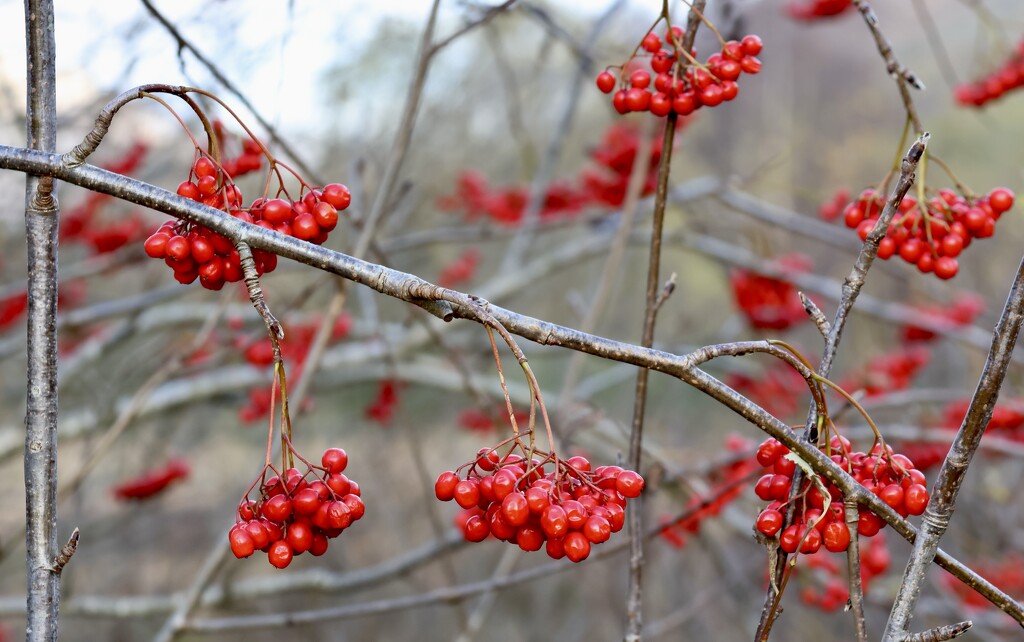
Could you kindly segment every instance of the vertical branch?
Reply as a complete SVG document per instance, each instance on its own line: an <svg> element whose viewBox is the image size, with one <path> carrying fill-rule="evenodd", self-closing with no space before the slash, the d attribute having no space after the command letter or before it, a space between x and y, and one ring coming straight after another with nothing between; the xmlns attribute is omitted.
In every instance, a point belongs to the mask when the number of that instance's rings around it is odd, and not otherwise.
<svg viewBox="0 0 1024 642"><path fill-rule="evenodd" d="M58 553L56 532L57 450L57 346L56 335L57 291L57 250L58 204L53 194L53 178L28 176L26 183L26 222L28 283L26 440L24 460L26 504L27 616L26 640L58 640L59 573L54 566ZM56 150L55 46L52 0L25 0L27 63L27 147L52 153Z"/></svg>
<svg viewBox="0 0 1024 642"><path fill-rule="evenodd" d="M994 332L992 343L975 392L966 414L935 481L927 508L886 627L883 640L898 642L908 634L908 627L926 571L936 554L940 540L948 527L959 491L966 473L992 415L1024 317L1024 261L1022 261Z"/></svg>
<svg viewBox="0 0 1024 642"><path fill-rule="evenodd" d="M674 111L667 116L663 138L653 216L650 245L644 322L641 345L650 348L653 344L656 316L659 305L659 293L661 289L659 281L660 257L663 225L668 193L668 183L677 115ZM640 641L642 633L642 590L643 542L640 536L642 529L642 504L638 502L629 513L630 553L629 590L627 600L627 613L628 621L624 640L628 642ZM649 374L649 369L639 369L636 379L634 409L629 446L629 466L634 470L639 470L642 447L642 438ZM700 24L700 15L706 4L704 0L695 0L690 10L682 47L686 51L691 50Z"/></svg>
<svg viewBox="0 0 1024 642"><path fill-rule="evenodd" d="M859 545L859 534L857 529L859 521L859 511L857 502L852 499L847 499L844 508L844 519L850 534L850 540L847 551L847 559L849 594L850 607L853 614L857 638L857 642L868 642L864 609L864 602Z"/></svg>

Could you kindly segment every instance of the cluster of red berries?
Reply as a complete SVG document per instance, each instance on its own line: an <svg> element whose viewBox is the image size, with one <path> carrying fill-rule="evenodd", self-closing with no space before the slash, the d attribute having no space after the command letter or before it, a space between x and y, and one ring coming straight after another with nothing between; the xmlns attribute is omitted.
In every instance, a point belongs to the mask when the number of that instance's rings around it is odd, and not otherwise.
<svg viewBox="0 0 1024 642"><path fill-rule="evenodd" d="M662 519L663 528L659 534L668 543L677 549L685 546L687 535L698 533L704 520L717 516L727 506L742 495L743 491L750 484L750 476L758 467L757 462L748 456L753 445L750 441L737 435L729 435L725 441L725 450L734 453L742 453L746 455L729 462L712 473L714 479L714 487L703 496L693 495L687 503L687 515L673 521Z"/></svg>
<svg viewBox="0 0 1024 642"><path fill-rule="evenodd" d="M453 261L444 266L437 280L437 285L448 288L452 288L470 281L473 277L479 264L482 259L482 253L476 248L469 248Z"/></svg>
<svg viewBox="0 0 1024 642"><path fill-rule="evenodd" d="M1024 38L1017 45L1012 54L1003 64L1000 68L986 76L969 83L957 86L954 91L954 97L960 105L980 107L991 101L999 98L1011 91L1024 86Z"/></svg>
<svg viewBox="0 0 1024 642"><path fill-rule="evenodd" d="M988 562L973 563L969 566L981 576L1008 594L1017 598L1024 596L1024 556L1014 551ZM941 574L942 582L965 606L975 609L985 608L990 605L988 599L950 574Z"/></svg>
<svg viewBox="0 0 1024 642"><path fill-rule="evenodd" d="M246 174L257 171L261 168L264 155L263 151L259 144L250 137L241 138L238 156L221 158L221 166L225 174L233 178L237 178ZM228 146L230 135L220 120L214 120L212 124L214 131L223 154Z"/></svg>
<svg viewBox="0 0 1024 642"><path fill-rule="evenodd" d="M137 477L119 483L112 489L115 497L122 500L141 500L153 497L161 493L174 482L187 478L190 473L190 467L187 461L181 458L174 458L159 468L153 469Z"/></svg>
<svg viewBox="0 0 1024 642"><path fill-rule="evenodd" d="M944 306L930 306L918 308L920 315L950 328L962 327L970 324L984 311L985 305L984 299L978 295L967 293L957 294L951 303ZM935 333L926 329L912 325L906 325L902 331L902 339L909 342L918 341L929 341L935 338Z"/></svg>
<svg viewBox="0 0 1024 642"><path fill-rule="evenodd" d="M841 216L844 209L850 201L851 195L849 190L845 188L839 188L836 192L831 201L827 201L819 207L819 217L826 221L833 221Z"/></svg>
<svg viewBox="0 0 1024 642"><path fill-rule="evenodd" d="M650 54L650 72L644 69L634 69L625 79L626 67L618 80L610 71L602 71L596 78L597 87L606 94L614 93L611 103L618 113L649 112L661 118L673 112L681 116L689 115L704 106L713 107L734 99L738 95L739 87L737 81L743 73L756 74L761 70L761 61L756 57L764 46L757 35L747 35L740 41L730 41L723 44L722 51L711 55L704 64L697 63L681 50L682 29L674 26L665 35L666 44L655 32L647 33L640 46ZM615 92L620 79L626 84Z"/></svg>
<svg viewBox="0 0 1024 642"><path fill-rule="evenodd" d="M949 447L967 412L970 403L969 399L952 401L944 407L941 419L929 429L934 434L943 434L947 438L938 442L933 438L927 440L907 441L900 445L901 451L912 458L920 469L927 469L940 464L949 452ZM986 427L986 433L998 434L1000 438L1018 442L1024 442L1024 400L1016 399L995 405L989 423Z"/></svg>
<svg viewBox="0 0 1024 642"><path fill-rule="evenodd" d="M62 213L59 225L59 235L62 242L79 242L90 246L95 254L100 254L112 252L127 244L140 239L144 235L143 220L139 213L134 211L126 216L119 215L116 221L104 223L98 221L103 206L114 197L96 192L89 192L84 201ZM140 166L147 154L149 148L143 143L136 141L120 159L102 166L109 171L124 175L131 173Z"/></svg>
<svg viewBox="0 0 1024 642"><path fill-rule="evenodd" d="M245 558L259 550L267 553L270 564L278 568L286 568L295 556L308 551L315 556L324 555L330 541L364 515L365 509L358 484L343 474L349 458L342 448L328 448L322 455L322 467L310 465L305 475L295 468L288 468L283 477L273 476L264 480L260 486L260 498L254 501L246 498L239 504L235 525L229 530L229 541L232 552L237 558Z"/></svg>
<svg viewBox="0 0 1024 642"><path fill-rule="evenodd" d="M814 554L823 546L830 552L845 552L851 538L845 519L842 492L825 479L821 480L830 496L831 504L825 513L825 497L810 480L805 479L800 493L795 497L794 522L784 529L784 515L789 499L793 475L796 469L796 462L788 457L789 449L774 438L770 438L759 446L756 455L757 463L771 471L761 477L755 485L755 492L760 499L770 502L756 519L756 530L768 537L779 536L779 547L787 553ZM901 515L919 515L924 512L929 498L924 475L908 457L877 444L867 453L850 451L850 441L843 437L833 437L830 443L832 460ZM857 529L859 536L874 537L885 525L884 520L868 509L861 507Z"/></svg>
<svg viewBox="0 0 1024 642"><path fill-rule="evenodd" d="M786 5L786 12L792 18L801 21L812 21L839 15L845 12L853 6L852 0L810 0L803 2L791 2Z"/></svg>
<svg viewBox="0 0 1024 642"><path fill-rule="evenodd" d="M763 408L771 414L780 418L788 417L800 407L801 395L808 393L807 383L797 371L784 362L774 361L757 377L740 373L730 373L726 378L727 385Z"/></svg>
<svg viewBox="0 0 1024 642"><path fill-rule="evenodd" d="M242 193L229 177L206 156L201 156L194 163L189 180L182 182L176 191L179 195L225 211L235 218L303 240L318 244L324 243L338 222L338 211L348 207L352 199L346 186L336 183L327 185L321 190L309 190L301 200L291 202L280 198L255 200L248 208L242 208ZM198 278L206 289L220 290L226 282L239 282L243 275L237 251L228 239L204 227L176 220L166 222L145 241L144 249L151 258L163 259L173 271L175 279L184 284L192 283ZM277 264L277 255L260 250L253 250L257 273L262 274L273 271Z"/></svg>
<svg viewBox="0 0 1024 642"><path fill-rule="evenodd" d="M393 417L399 403L398 391L401 386L399 383L393 380L385 379L378 383L377 393L374 399L364 410L364 415L370 420L382 425L388 424Z"/></svg>
<svg viewBox="0 0 1024 642"><path fill-rule="evenodd" d="M909 195L899 204L898 212L878 248L878 258L887 259L895 255L914 265L923 273L933 272L939 279L950 279L957 274L959 267L956 257L976 238L987 238L994 234L996 221L1014 204L1014 193L1007 188L994 188L988 195L971 201L947 189L940 189L937 195L921 203ZM855 228L862 240L867 239L885 205L885 196L873 189L867 189L843 210L846 227Z"/></svg>
<svg viewBox="0 0 1024 642"><path fill-rule="evenodd" d="M479 408L468 408L460 412L457 419L458 425L467 430L477 432L489 432L499 427L499 420L508 421L508 416L506 407L503 403L500 407L496 407L491 413ZM523 410L516 410L514 414L516 422L520 425L526 424L530 416Z"/></svg>
<svg viewBox="0 0 1024 642"><path fill-rule="evenodd" d="M640 140L635 128L625 123L615 123L607 129L599 145L589 153L594 166L584 169L576 179L556 182L550 186L544 197L539 214L541 220L545 221L577 215L588 205L608 207L620 207L624 201L628 183L636 159ZM454 193L440 197L437 203L439 209L450 211L463 211L467 221L485 217L503 225L514 226L521 224L530 193L528 185L518 185L507 187L491 186L482 174L468 169L459 174ZM655 134L652 139L647 172L641 192L642 196L651 195L655 190L662 143L660 134ZM688 121L680 120L677 124L677 131Z"/></svg>
<svg viewBox="0 0 1024 642"><path fill-rule="evenodd" d="M784 280L764 276L748 270L734 269L730 275L730 281L737 306L752 327L759 329L784 330L809 319L794 285ZM797 273L806 272L812 268L812 262L807 256L799 254L788 254L778 258L775 262L779 267Z"/></svg>
<svg viewBox="0 0 1024 642"><path fill-rule="evenodd" d="M919 345L913 345L906 348L878 356L872 359L858 371L845 376L840 385L843 389L851 391L861 390L866 397L873 397L910 388L913 378L930 362L931 354L927 348Z"/></svg>
<svg viewBox="0 0 1024 642"><path fill-rule="evenodd" d="M801 592L801 600L808 605L830 612L845 607L849 598L848 589L849 585L846 575L846 564L841 565L831 556L813 556L808 558L806 566L810 569L820 570L828 576L822 590L807 585ZM861 546L860 555L862 593L867 594L874 579L884 574L890 567L892 558L883 535L866 540L866 544Z"/></svg>
<svg viewBox="0 0 1024 642"><path fill-rule="evenodd" d="M294 377L300 377L304 363L315 335L321 323L320 318L313 318L306 322L287 325L287 341L280 344L283 359L289 364ZM261 338L255 341L248 336L237 336L233 345L243 353L245 360L253 366L262 367L272 365L274 357L272 345L265 333L261 333ZM249 403L239 409L239 417L242 422L249 423L265 418L270 411L272 391L263 385L249 389ZM330 337L331 342L340 341L348 335L352 326L352 316L346 312L338 316L332 329ZM303 401L303 410L308 409L307 404L312 404L312 397L307 396Z"/></svg>
<svg viewBox="0 0 1024 642"><path fill-rule="evenodd" d="M579 455L558 463L558 469L546 473L544 463L535 459L529 462L515 452L502 457L493 449L483 448L474 461L465 464L466 476L461 479L457 470L441 473L435 484L435 496L442 501L454 500L463 508L473 512L465 519L463 530L466 541L479 542L491 535L528 551L536 551L545 546L547 554L554 559L565 557L578 563L588 557L592 546L606 541L624 526L626 500L639 496L645 481L638 473L615 466L600 466L592 471L590 461Z"/></svg>

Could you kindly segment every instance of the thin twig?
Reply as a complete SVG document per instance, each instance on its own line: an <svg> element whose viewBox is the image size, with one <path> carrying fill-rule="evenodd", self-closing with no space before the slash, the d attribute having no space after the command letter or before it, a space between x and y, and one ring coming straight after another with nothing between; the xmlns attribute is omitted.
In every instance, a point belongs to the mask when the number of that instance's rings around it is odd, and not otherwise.
<svg viewBox="0 0 1024 642"><path fill-rule="evenodd" d="M847 550L847 565L850 607L853 615L857 638L857 642L867 642L867 633L864 609L864 601L859 544L858 526L860 513L856 501L846 500L845 505L844 516L846 525L850 534L850 540Z"/></svg>
<svg viewBox="0 0 1024 642"><path fill-rule="evenodd" d="M867 26L873 35L879 52L886 64L887 73L895 79L906 113L913 126L915 134L923 134L923 129L915 107L908 86L923 91L924 85L913 73L898 61L887 38L881 30L878 19L867 0L852 0L854 4L861 13Z"/></svg>

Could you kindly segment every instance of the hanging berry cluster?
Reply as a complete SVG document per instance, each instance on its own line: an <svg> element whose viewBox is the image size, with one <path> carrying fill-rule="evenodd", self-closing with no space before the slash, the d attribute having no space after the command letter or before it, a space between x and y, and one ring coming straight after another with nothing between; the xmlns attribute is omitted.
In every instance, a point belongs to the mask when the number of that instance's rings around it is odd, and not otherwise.
<svg viewBox="0 0 1024 642"><path fill-rule="evenodd" d="M814 554L823 546L830 552L846 551L851 539L849 529L845 521L842 491L826 480L820 480L829 496L827 500L813 480L805 478L799 493L790 500L792 480L797 464L787 447L771 437L759 446L756 455L757 462L769 471L755 483L755 493L760 499L770 502L758 516L755 523L756 530L768 537L779 536L779 547L787 553ZM850 442L845 437L837 436L830 441L830 458L870 491L903 516L923 514L929 498L924 475L909 458L877 443L867 452L850 452ZM861 507L856 531L863 537L873 537L885 526L884 520L869 509ZM784 514L790 501L795 503L794 521L783 530Z"/></svg>
<svg viewBox="0 0 1024 642"><path fill-rule="evenodd" d="M228 532L231 551L238 558L248 557L258 550L267 553L269 563L278 568L286 568L295 556L308 551L315 556L324 555L330 541L364 515L365 509L358 484L343 474L348 462L348 456L342 448L328 448L322 455L320 467L304 461L307 466L305 474L295 468L287 468L284 474L267 477L267 472L277 472L269 464L250 489L259 488L257 499L244 498L238 506L235 525Z"/></svg>
<svg viewBox="0 0 1024 642"><path fill-rule="evenodd" d="M809 319L795 286L787 281L761 275L749 270L735 269L730 273L730 281L737 306L751 326L758 329L784 330ZM800 273L808 272L813 266L811 259L804 255L795 253L782 256L775 261L776 265L789 271Z"/></svg>
<svg viewBox="0 0 1024 642"><path fill-rule="evenodd" d="M339 220L338 211L348 208L351 198L348 188L338 183L329 184L320 189L309 189L303 184L303 196L295 201L278 198L257 198L249 207L243 207L242 193L229 174L204 153L198 152L188 180L181 183L176 190L179 195L225 211L237 219L320 245L325 242ZM232 243L226 238L202 226L174 219L166 222L145 241L144 249L150 257L164 260L173 271L176 280L184 284L192 283L198 278L203 287L213 290L220 290L226 282L237 282L243 278L239 256ZM261 250L252 250L258 274L271 273L277 267L277 255Z"/></svg>
<svg viewBox="0 0 1024 642"><path fill-rule="evenodd" d="M1014 205L1014 193L1008 189L1000 187L992 190L984 197L968 199L949 189L940 189L936 195L921 202L907 195L899 205L898 212L880 243L877 256L881 259L888 259L895 255L914 265L923 273L933 272L939 279L951 279L959 270L958 256L976 238L987 238L994 234L996 221ZM843 216L846 227L855 228L862 240L867 239L885 205L885 196L875 189L867 189L844 209Z"/></svg>
<svg viewBox="0 0 1024 642"><path fill-rule="evenodd" d="M985 305L984 299L977 295L969 293L960 293L954 297L951 302L943 306L926 306L918 308L918 314L922 317L941 324L951 329L969 325L984 311ZM902 332L902 339L907 342L923 342L932 340L937 336L933 331L910 324L903 327Z"/></svg>
<svg viewBox="0 0 1024 642"><path fill-rule="evenodd" d="M189 476L191 468L185 459L178 457L173 458L162 466L152 469L137 477L123 481L114 486L112 490L115 497L120 500L143 500L151 498L160 494L172 484Z"/></svg>
<svg viewBox="0 0 1024 642"><path fill-rule="evenodd" d="M981 107L991 101L995 100L1012 91L1024 86L1024 38L1017 45L1012 54L999 69L970 83L958 85L953 92L957 103L966 106Z"/></svg>
<svg viewBox="0 0 1024 642"><path fill-rule="evenodd" d="M804 603L824 611L834 611L846 606L849 599L849 583L846 577L846 564L839 565L833 557L817 555L807 558L807 570L821 571L827 577L822 588L807 586L801 591L800 598ZM881 535L868 539L866 545L861 545L860 556L861 585L863 594L867 595L874 580L889 570L891 563L891 556L884 537Z"/></svg>
<svg viewBox="0 0 1024 642"><path fill-rule="evenodd" d="M549 455L542 460L525 458L513 451L501 458L494 448L483 448L474 459L456 470L442 473L435 482L435 496L442 501L455 500L461 507L473 512L464 520L463 533L467 541L480 542L490 535L528 551L537 551L543 546L552 559L568 558L573 562L580 562L589 556L592 546L606 541L624 526L626 500L639 496L645 481L638 473L615 466L600 466L592 471L590 461L579 455L563 461ZM546 463L553 463L552 469L545 471Z"/></svg>
<svg viewBox="0 0 1024 642"><path fill-rule="evenodd" d="M786 7L786 13L793 19L801 21L814 21L839 15L853 7L852 0L811 0L799 2L789 2Z"/></svg>
<svg viewBox="0 0 1024 642"><path fill-rule="evenodd" d="M682 49L683 30L674 26L665 33L665 42L655 33L649 32L639 46L650 55L648 71L633 64L623 66L618 78L608 70L599 73L595 82L602 93L613 94L612 104L617 113L648 112L662 118L673 112L681 116L689 115L704 106L714 107L737 97L739 89L738 80L742 74L757 74L761 68L761 61L756 57L763 48L761 39L755 35L747 35L740 41L722 41L722 51L712 54L703 65L695 58L695 54Z"/></svg>

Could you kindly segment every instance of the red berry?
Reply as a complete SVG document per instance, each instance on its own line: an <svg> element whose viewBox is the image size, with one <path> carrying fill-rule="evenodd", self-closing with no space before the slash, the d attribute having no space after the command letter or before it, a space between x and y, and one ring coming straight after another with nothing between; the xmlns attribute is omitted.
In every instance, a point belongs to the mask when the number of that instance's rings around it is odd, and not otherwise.
<svg viewBox="0 0 1024 642"><path fill-rule="evenodd" d="M583 527L582 531L587 540L595 544L605 542L610 538L611 528L609 521L605 518L597 515L592 515L586 521Z"/></svg>
<svg viewBox="0 0 1024 642"><path fill-rule="evenodd" d="M511 526L518 527L526 523L529 517L530 513L528 502L523 494L519 492L514 492L509 494L502 500L501 509L506 522Z"/></svg>
<svg viewBox="0 0 1024 642"><path fill-rule="evenodd" d="M197 185L190 181L185 181L180 183L177 189L177 194L183 197L198 201L200 197L200 193Z"/></svg>
<svg viewBox="0 0 1024 642"><path fill-rule="evenodd" d="M563 540L564 551L566 556L573 562L577 563L587 558L590 554L591 544L589 540L581 532L575 531L567 534Z"/></svg>
<svg viewBox="0 0 1024 642"><path fill-rule="evenodd" d="M243 524L236 524L229 532L229 543L233 554L240 559L250 556L256 549L252 538Z"/></svg>
<svg viewBox="0 0 1024 642"><path fill-rule="evenodd" d="M606 94L610 93L614 90L616 83L615 75L607 71L599 73L596 79L596 83L599 90Z"/></svg>
<svg viewBox="0 0 1024 642"><path fill-rule="evenodd" d="M549 539L562 538L569 532L569 525L566 513L562 506L551 504L542 512L540 523L542 530Z"/></svg>
<svg viewBox="0 0 1024 642"><path fill-rule="evenodd" d="M623 497L630 498L638 497L642 491L644 486L644 481L643 477L634 471L625 470L616 477L616 489Z"/></svg>
<svg viewBox="0 0 1024 642"><path fill-rule="evenodd" d="M144 247L146 254L152 258L165 258L166 254L166 247L167 241L171 238L168 234L158 231L145 240Z"/></svg>
<svg viewBox="0 0 1024 642"><path fill-rule="evenodd" d="M848 548L851 538L849 530L846 524L840 521L834 521L826 525L823 536L823 543L826 549L831 552L840 552L844 551Z"/></svg>
<svg viewBox="0 0 1024 642"><path fill-rule="evenodd" d="M325 450L322 456L321 462L324 468L330 473L340 473L344 471L348 462L348 457L346 451L340 448L333 447Z"/></svg>
<svg viewBox="0 0 1024 642"><path fill-rule="evenodd" d="M758 530L765 535L771 537L775 535L781 529L783 522L783 516L780 511L772 509L766 509L760 513L756 521L756 526Z"/></svg>
<svg viewBox="0 0 1024 642"><path fill-rule="evenodd" d="M322 189L321 198L333 206L340 212L348 208L351 202L351 194L349 189L345 185L337 183L332 183L327 185Z"/></svg>
<svg viewBox="0 0 1024 642"><path fill-rule="evenodd" d="M292 207L288 202L282 199L270 199L263 204L262 213L263 220L273 224L277 224L290 222L293 217Z"/></svg>
<svg viewBox="0 0 1024 642"><path fill-rule="evenodd" d="M453 499L456 487L459 482L458 476L453 472L447 471L440 474L435 483L435 496L441 501L449 501Z"/></svg>
<svg viewBox="0 0 1024 642"><path fill-rule="evenodd" d="M915 483L908 486L905 491L904 500L904 505L909 515L918 515L923 514L929 500L928 490L923 485Z"/></svg>
<svg viewBox="0 0 1024 642"><path fill-rule="evenodd" d="M747 35L740 42L744 54L748 56L756 56L763 50L763 43L761 38L756 35Z"/></svg>
<svg viewBox="0 0 1024 642"><path fill-rule="evenodd" d="M268 561L277 568L282 569L289 565L293 557L293 552L287 541L283 540L279 540L271 544L268 553Z"/></svg>
<svg viewBox="0 0 1024 642"><path fill-rule="evenodd" d="M648 33L644 38L641 44L642 48L650 53L656 53L660 51L662 44L661 40L655 33Z"/></svg>
<svg viewBox="0 0 1024 642"><path fill-rule="evenodd" d="M989 204L995 213L1000 214L1012 208L1014 203L1014 194L1011 190L1004 188L995 188L989 193L988 198Z"/></svg>
<svg viewBox="0 0 1024 642"><path fill-rule="evenodd" d="M487 538L490 533L490 528L482 515L473 515L467 520L463 530L464 537L467 541L474 542L480 542Z"/></svg>
<svg viewBox="0 0 1024 642"><path fill-rule="evenodd" d="M306 213L301 213L292 222L293 237L303 240L310 241L318 236L321 230L312 214Z"/></svg>
<svg viewBox="0 0 1024 642"><path fill-rule="evenodd" d="M953 278L958 272L959 267L957 259L948 256L944 256L935 260L933 269L936 276L941 279L946 280Z"/></svg>
<svg viewBox="0 0 1024 642"><path fill-rule="evenodd" d="M204 156L196 160L193 170L196 176L201 179L207 177L215 177L217 172L215 165L210 159Z"/></svg>

